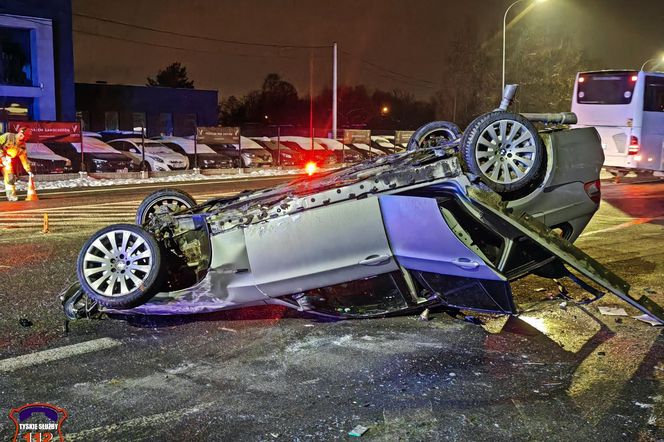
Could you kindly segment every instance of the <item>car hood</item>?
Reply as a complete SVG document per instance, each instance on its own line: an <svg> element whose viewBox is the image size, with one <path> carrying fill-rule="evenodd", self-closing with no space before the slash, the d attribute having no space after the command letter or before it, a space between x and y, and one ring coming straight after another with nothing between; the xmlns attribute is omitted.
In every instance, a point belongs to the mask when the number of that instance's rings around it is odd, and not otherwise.
<svg viewBox="0 0 664 442"><path fill-rule="evenodd" d="M160 158L168 162L185 162L186 158L182 155L175 153L170 154L168 153L157 152L153 153L148 151L146 151L146 155L147 155Z"/></svg>

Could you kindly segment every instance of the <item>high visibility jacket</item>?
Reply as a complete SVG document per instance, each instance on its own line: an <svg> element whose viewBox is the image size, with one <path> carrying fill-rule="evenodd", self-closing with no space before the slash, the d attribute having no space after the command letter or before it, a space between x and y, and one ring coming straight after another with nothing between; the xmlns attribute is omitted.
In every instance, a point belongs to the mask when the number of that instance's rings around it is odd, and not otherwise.
<svg viewBox="0 0 664 442"><path fill-rule="evenodd" d="M17 158L20 160L26 172L30 172L31 170L27 155L27 149L24 141L18 141L16 138L16 134L12 133L5 133L0 136L0 142L1 156L12 159Z"/></svg>

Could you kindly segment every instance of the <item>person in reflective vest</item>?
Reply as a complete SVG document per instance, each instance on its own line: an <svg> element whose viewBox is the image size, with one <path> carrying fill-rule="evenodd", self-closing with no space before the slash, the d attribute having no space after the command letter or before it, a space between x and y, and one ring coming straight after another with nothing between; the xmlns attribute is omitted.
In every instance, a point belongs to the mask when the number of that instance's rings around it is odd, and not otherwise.
<svg viewBox="0 0 664 442"><path fill-rule="evenodd" d="M14 170L13 158L18 158L21 162L26 172L32 177L31 167L27 155L26 140L30 134L28 128L22 127L15 133L5 133L0 136L0 157L2 164L5 191L8 201L17 201L16 190L15 184L17 179Z"/></svg>

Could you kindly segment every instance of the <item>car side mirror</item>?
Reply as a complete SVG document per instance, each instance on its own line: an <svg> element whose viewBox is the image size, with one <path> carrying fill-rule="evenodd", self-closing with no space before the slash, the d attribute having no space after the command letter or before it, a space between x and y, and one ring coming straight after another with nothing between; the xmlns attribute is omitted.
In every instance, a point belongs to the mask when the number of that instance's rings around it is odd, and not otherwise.
<svg viewBox="0 0 664 442"><path fill-rule="evenodd" d="M130 151L132 153L137 153L135 154L139 153L137 149L133 148L131 148Z"/></svg>

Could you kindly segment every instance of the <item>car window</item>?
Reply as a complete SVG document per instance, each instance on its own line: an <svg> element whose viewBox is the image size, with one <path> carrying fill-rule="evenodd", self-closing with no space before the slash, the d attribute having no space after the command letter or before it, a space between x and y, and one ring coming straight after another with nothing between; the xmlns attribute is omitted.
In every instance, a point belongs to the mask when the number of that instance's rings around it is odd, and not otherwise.
<svg viewBox="0 0 664 442"><path fill-rule="evenodd" d="M171 142L164 142L163 144L165 145L176 152L181 154L186 155L186 153L183 148L179 145L175 143ZM149 144L148 147L149 149Z"/></svg>
<svg viewBox="0 0 664 442"><path fill-rule="evenodd" d="M664 112L664 77L650 76L646 76L644 106L644 111L657 112Z"/></svg>
<svg viewBox="0 0 664 442"><path fill-rule="evenodd" d="M578 104L599 104L603 105L626 104L632 103L631 102L637 78L636 72L599 72L595 73L581 73L578 80L577 97Z"/></svg>

